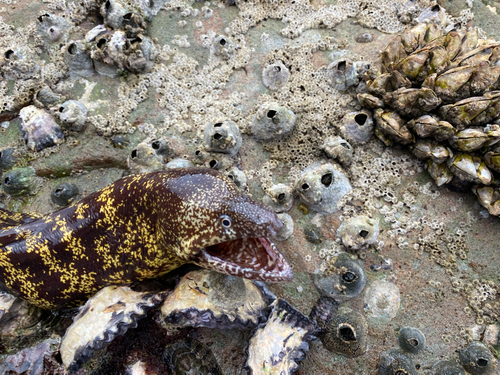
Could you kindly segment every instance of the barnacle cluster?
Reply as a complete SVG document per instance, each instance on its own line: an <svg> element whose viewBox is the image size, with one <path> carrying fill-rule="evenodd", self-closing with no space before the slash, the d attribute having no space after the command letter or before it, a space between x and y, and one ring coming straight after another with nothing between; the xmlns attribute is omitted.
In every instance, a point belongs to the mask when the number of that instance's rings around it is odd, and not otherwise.
<svg viewBox="0 0 500 375"><path fill-rule="evenodd" d="M500 126L495 122L500 115L499 106L499 74L500 48L499 43L479 38L477 28L444 30L435 23L421 23L411 29L407 29L387 46L365 76L367 92L358 94L358 100L364 107L374 109L375 135L390 147L394 142L410 146L415 156L426 161L428 171L438 186L449 183L455 178L464 183L475 184L473 191L478 197L480 203L493 215L500 215L500 204L496 206L499 196L493 179L498 172L496 143L500 141Z"/></svg>

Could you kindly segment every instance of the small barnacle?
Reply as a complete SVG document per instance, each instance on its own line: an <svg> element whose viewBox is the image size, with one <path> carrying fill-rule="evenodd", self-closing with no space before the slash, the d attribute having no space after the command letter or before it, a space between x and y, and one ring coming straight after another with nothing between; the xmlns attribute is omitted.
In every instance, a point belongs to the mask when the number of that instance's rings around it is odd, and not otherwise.
<svg viewBox="0 0 500 375"><path fill-rule="evenodd" d="M323 239L321 233L321 232L317 226L313 225L308 225L310 226L305 227L303 231L304 231L304 235L307 241L314 244L319 244L321 243Z"/></svg>
<svg viewBox="0 0 500 375"><path fill-rule="evenodd" d="M159 139L160 140L155 140L151 142L151 146L154 151L155 149L156 154L159 155L166 157L167 156L171 153L171 151L167 142L163 140Z"/></svg>
<svg viewBox="0 0 500 375"><path fill-rule="evenodd" d="M111 140L112 145L116 148L123 149L127 147L130 143L130 138L129 140L128 136L119 134L120 135L115 135Z"/></svg>
<svg viewBox="0 0 500 375"><path fill-rule="evenodd" d="M378 239L379 229L378 221L370 218L364 215L360 215L345 221L343 221L337 231L337 236L341 238L344 246L351 250L358 250L369 247L368 245L372 244Z"/></svg>
<svg viewBox="0 0 500 375"><path fill-rule="evenodd" d="M329 297L337 301L342 302L357 296L362 292L366 284L366 275L361 264L346 253L343 253L338 256L333 264L329 264L324 274L313 274L313 281L315 286L321 295Z"/></svg>
<svg viewBox="0 0 500 375"><path fill-rule="evenodd" d="M374 130L374 125L371 112L366 109L364 109L358 112L352 112L345 115L342 121L342 125L341 129L343 137L347 139L351 144L359 144L367 142L373 134Z"/></svg>
<svg viewBox="0 0 500 375"><path fill-rule="evenodd" d="M206 327L230 329L235 328L242 329L253 328L266 319L269 312L269 306L275 298L267 289L263 283L224 274L204 269L197 271L192 271L185 275L175 289L167 298L161 308L162 317L169 326L178 327Z"/></svg>
<svg viewBox="0 0 500 375"><path fill-rule="evenodd" d="M415 366L411 358L406 356L397 350L392 349L392 350L385 351L380 354L378 366L378 375L416 375Z"/></svg>
<svg viewBox="0 0 500 375"><path fill-rule="evenodd" d="M4 173L3 172L1 184L4 191L8 194L12 196L17 196L29 194L33 190L35 186L35 179L36 173L33 167L25 167L23 168L16 168Z"/></svg>
<svg viewBox="0 0 500 375"><path fill-rule="evenodd" d="M237 153L242 144L242 139L240 131L237 125L232 120L227 120L219 122L211 123L206 124L204 132L204 141L208 151L224 153L233 156Z"/></svg>
<svg viewBox="0 0 500 375"><path fill-rule="evenodd" d="M332 158L337 160L345 167L351 164L353 156L353 147L345 140L339 136L335 136L331 137L327 137L324 141L323 145L320 146L320 149L324 150L327 155Z"/></svg>
<svg viewBox="0 0 500 375"><path fill-rule="evenodd" d="M180 158L176 158L172 160L165 165L166 168L187 168L194 167L194 164L190 161L186 159Z"/></svg>
<svg viewBox="0 0 500 375"><path fill-rule="evenodd" d="M368 326L365 318L359 313L347 307L338 307L338 304L328 297L321 297L311 311L311 319L313 319L320 330L318 336L326 349L332 352L340 354L350 358L358 357L366 353L367 348Z"/></svg>
<svg viewBox="0 0 500 375"><path fill-rule="evenodd" d="M144 173L161 170L163 169L163 157L157 154L153 148L149 143L143 142L137 145L136 149L132 150L127 160L128 166L134 174L137 173Z"/></svg>
<svg viewBox="0 0 500 375"><path fill-rule="evenodd" d="M452 360L444 361L444 360L438 362L434 364L430 371L430 375L465 375L465 371L464 370L456 361Z"/></svg>
<svg viewBox="0 0 500 375"><path fill-rule="evenodd" d="M282 61L278 60L276 62L265 67L262 72L262 78L264 86L271 90L277 90L283 86L289 80L290 76L290 72L288 68L284 65Z"/></svg>
<svg viewBox="0 0 500 375"><path fill-rule="evenodd" d="M375 133L378 138L388 146L392 145L393 141L404 144L412 143L414 141L414 137L407 127L405 121L395 112L382 109L376 109L374 113L375 125L376 123Z"/></svg>
<svg viewBox="0 0 500 375"><path fill-rule="evenodd" d="M377 108L381 108L385 105L384 104L383 100L380 99L373 95L365 93L357 93L357 98L360 104L364 107L370 108L373 109Z"/></svg>
<svg viewBox="0 0 500 375"><path fill-rule="evenodd" d="M124 335L129 328L137 326L137 321L145 315L147 311L161 302L161 296L147 292L135 292L127 286L108 286L103 289L85 303L74 318L73 323L67 330L61 342L60 352L63 363L68 372L75 371L92 356L93 352L101 349L117 336Z"/></svg>
<svg viewBox="0 0 500 375"><path fill-rule="evenodd" d="M313 334L315 330L313 323L305 316L291 306L284 299L276 299L272 305L273 310L265 326L258 328L250 340L248 348L248 358L245 367L250 370L250 373L257 374L262 373L262 369L266 369L266 372L272 374L293 374L299 367L298 363L304 359L306 353L309 349L309 342L315 338Z"/></svg>
<svg viewBox="0 0 500 375"><path fill-rule="evenodd" d="M293 205L293 196L292 189L290 186L281 183L274 185L268 189L266 194L261 201L267 206L268 206L276 212L284 212L289 210Z"/></svg>
<svg viewBox="0 0 500 375"><path fill-rule="evenodd" d="M474 375L489 374L493 374L495 369L497 368L497 360L493 356L487 347L483 344L479 342L473 342L463 349L459 351L459 363L464 367L466 371Z"/></svg>
<svg viewBox="0 0 500 375"><path fill-rule="evenodd" d="M303 171L297 184L295 190L299 195L301 200L309 207L319 212L328 213L333 213L338 210L337 205L341 198L348 192L352 190L352 188L347 177L330 163L315 162Z"/></svg>
<svg viewBox="0 0 500 375"><path fill-rule="evenodd" d="M62 183L53 188L51 194L51 198L52 202L58 205L62 206L66 206L73 202L75 198L80 192L78 186L72 183Z"/></svg>
<svg viewBox="0 0 500 375"><path fill-rule="evenodd" d="M247 187L247 178L244 172L239 169L240 168L234 167L227 172L227 176L231 179L240 190L245 190Z"/></svg>
<svg viewBox="0 0 500 375"><path fill-rule="evenodd" d="M0 174L7 170L11 168L16 164L17 160L17 159L14 155L14 153L15 149L11 148L7 148L0 150Z"/></svg>
<svg viewBox="0 0 500 375"><path fill-rule="evenodd" d="M79 41L71 41L64 47L63 52L64 60L68 65L70 78L81 78L79 77L88 78L94 74L94 70L92 61L87 50L87 46L83 43Z"/></svg>
<svg viewBox="0 0 500 375"><path fill-rule="evenodd" d="M425 335L419 329L411 327L404 327L399 330L398 339L399 344L402 349L407 352L415 354L423 350L426 346L426 342Z"/></svg>
<svg viewBox="0 0 500 375"><path fill-rule="evenodd" d="M370 33L366 32L364 33L359 34L355 37L355 41L358 43L369 43L373 41L373 35Z"/></svg>
<svg viewBox="0 0 500 375"><path fill-rule="evenodd" d="M344 59L340 60L337 60L333 62L328 66L326 76L332 86L337 90L342 92L355 85L358 81L358 75L356 67L352 61L348 59Z"/></svg>
<svg viewBox="0 0 500 375"><path fill-rule="evenodd" d="M62 123L68 128L75 131L82 131L84 127L87 116L87 110L85 106L80 102L75 100L68 100L60 105L57 112Z"/></svg>
<svg viewBox="0 0 500 375"><path fill-rule="evenodd" d="M261 105L253 117L251 127L252 132L255 138L266 141L271 140L282 139L288 136L292 131L296 123L297 117L292 111L274 102L267 102Z"/></svg>
<svg viewBox="0 0 500 375"><path fill-rule="evenodd" d="M446 140L452 138L456 134L457 130L449 123L445 121L439 121L439 119L434 116L428 115L424 115L417 118L410 120L407 124L408 128L414 131L416 135L422 138L431 137L435 138L437 141L441 141Z"/></svg>
<svg viewBox="0 0 500 375"><path fill-rule="evenodd" d="M431 139L418 139L415 144L410 147L413 153L417 158L425 160L431 158L434 162L439 164L453 157L453 153L451 149L447 147L442 145Z"/></svg>
<svg viewBox="0 0 500 375"><path fill-rule="evenodd" d="M294 223L292 218L289 214L285 213L280 213L276 215L278 216L278 218L282 221L283 225L283 226L277 234L276 239L280 241L283 241L289 238L293 234L294 228Z"/></svg>
<svg viewBox="0 0 500 375"><path fill-rule="evenodd" d="M68 33L69 29L74 26L69 20L63 17L54 14L46 13L37 17L37 21L36 26L38 32L46 42L53 43L60 41L63 36Z"/></svg>
<svg viewBox="0 0 500 375"><path fill-rule="evenodd" d="M240 48L229 38L225 36L221 35L214 36L214 38L210 47L210 54L221 57L222 59L227 60L234 56L236 50Z"/></svg>
<svg viewBox="0 0 500 375"><path fill-rule="evenodd" d="M189 338L185 338L180 341L166 346L163 356L163 360L164 360L171 373L179 375L184 374L202 374L221 375L223 374L213 354L208 347L193 339Z"/></svg>

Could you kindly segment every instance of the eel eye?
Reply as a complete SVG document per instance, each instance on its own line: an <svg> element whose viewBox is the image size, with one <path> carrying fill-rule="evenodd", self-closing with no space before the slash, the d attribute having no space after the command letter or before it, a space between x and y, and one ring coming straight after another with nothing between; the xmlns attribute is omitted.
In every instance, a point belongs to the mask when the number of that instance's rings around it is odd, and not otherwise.
<svg viewBox="0 0 500 375"><path fill-rule="evenodd" d="M225 228L230 228L232 225L232 220L229 216L225 215L221 215L219 220L220 220L221 225Z"/></svg>

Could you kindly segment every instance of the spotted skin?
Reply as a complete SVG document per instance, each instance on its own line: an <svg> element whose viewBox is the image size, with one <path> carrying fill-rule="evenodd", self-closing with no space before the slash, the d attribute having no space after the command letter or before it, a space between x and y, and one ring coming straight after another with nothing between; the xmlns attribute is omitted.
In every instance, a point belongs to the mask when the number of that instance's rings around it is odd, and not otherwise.
<svg viewBox="0 0 500 375"><path fill-rule="evenodd" d="M234 243L225 250L225 241L242 240L241 251L246 251L257 242L256 238L271 236L283 225L273 212L241 193L231 180L219 172L204 168L183 168L137 175L124 178L68 207L42 217L0 210L0 287L40 307L50 309L78 305L105 285L124 284L160 276L185 263L190 262L239 276L241 265L225 264L223 258L237 255L238 261L252 263L249 267L255 275L240 275L269 281L283 281L291 279L291 270L281 254L268 251L272 267L262 271L254 266L257 255L236 254ZM212 257L203 251L214 245L216 256Z"/></svg>

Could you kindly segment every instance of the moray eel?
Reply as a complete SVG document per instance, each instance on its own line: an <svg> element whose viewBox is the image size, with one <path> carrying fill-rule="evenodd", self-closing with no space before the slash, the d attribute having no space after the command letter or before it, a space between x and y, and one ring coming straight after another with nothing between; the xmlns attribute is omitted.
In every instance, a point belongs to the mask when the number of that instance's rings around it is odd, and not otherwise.
<svg viewBox="0 0 500 375"><path fill-rule="evenodd" d="M269 240L283 225L274 212L240 192L229 178L217 171L205 168L181 168L122 178L98 192L89 195L73 205L44 216L11 213L0 209L0 288L17 295L33 304L46 309L54 309L79 305L103 286L114 284L126 284L162 275L185 263L191 263L231 275L269 282L289 281L292 277L291 267Z"/></svg>

